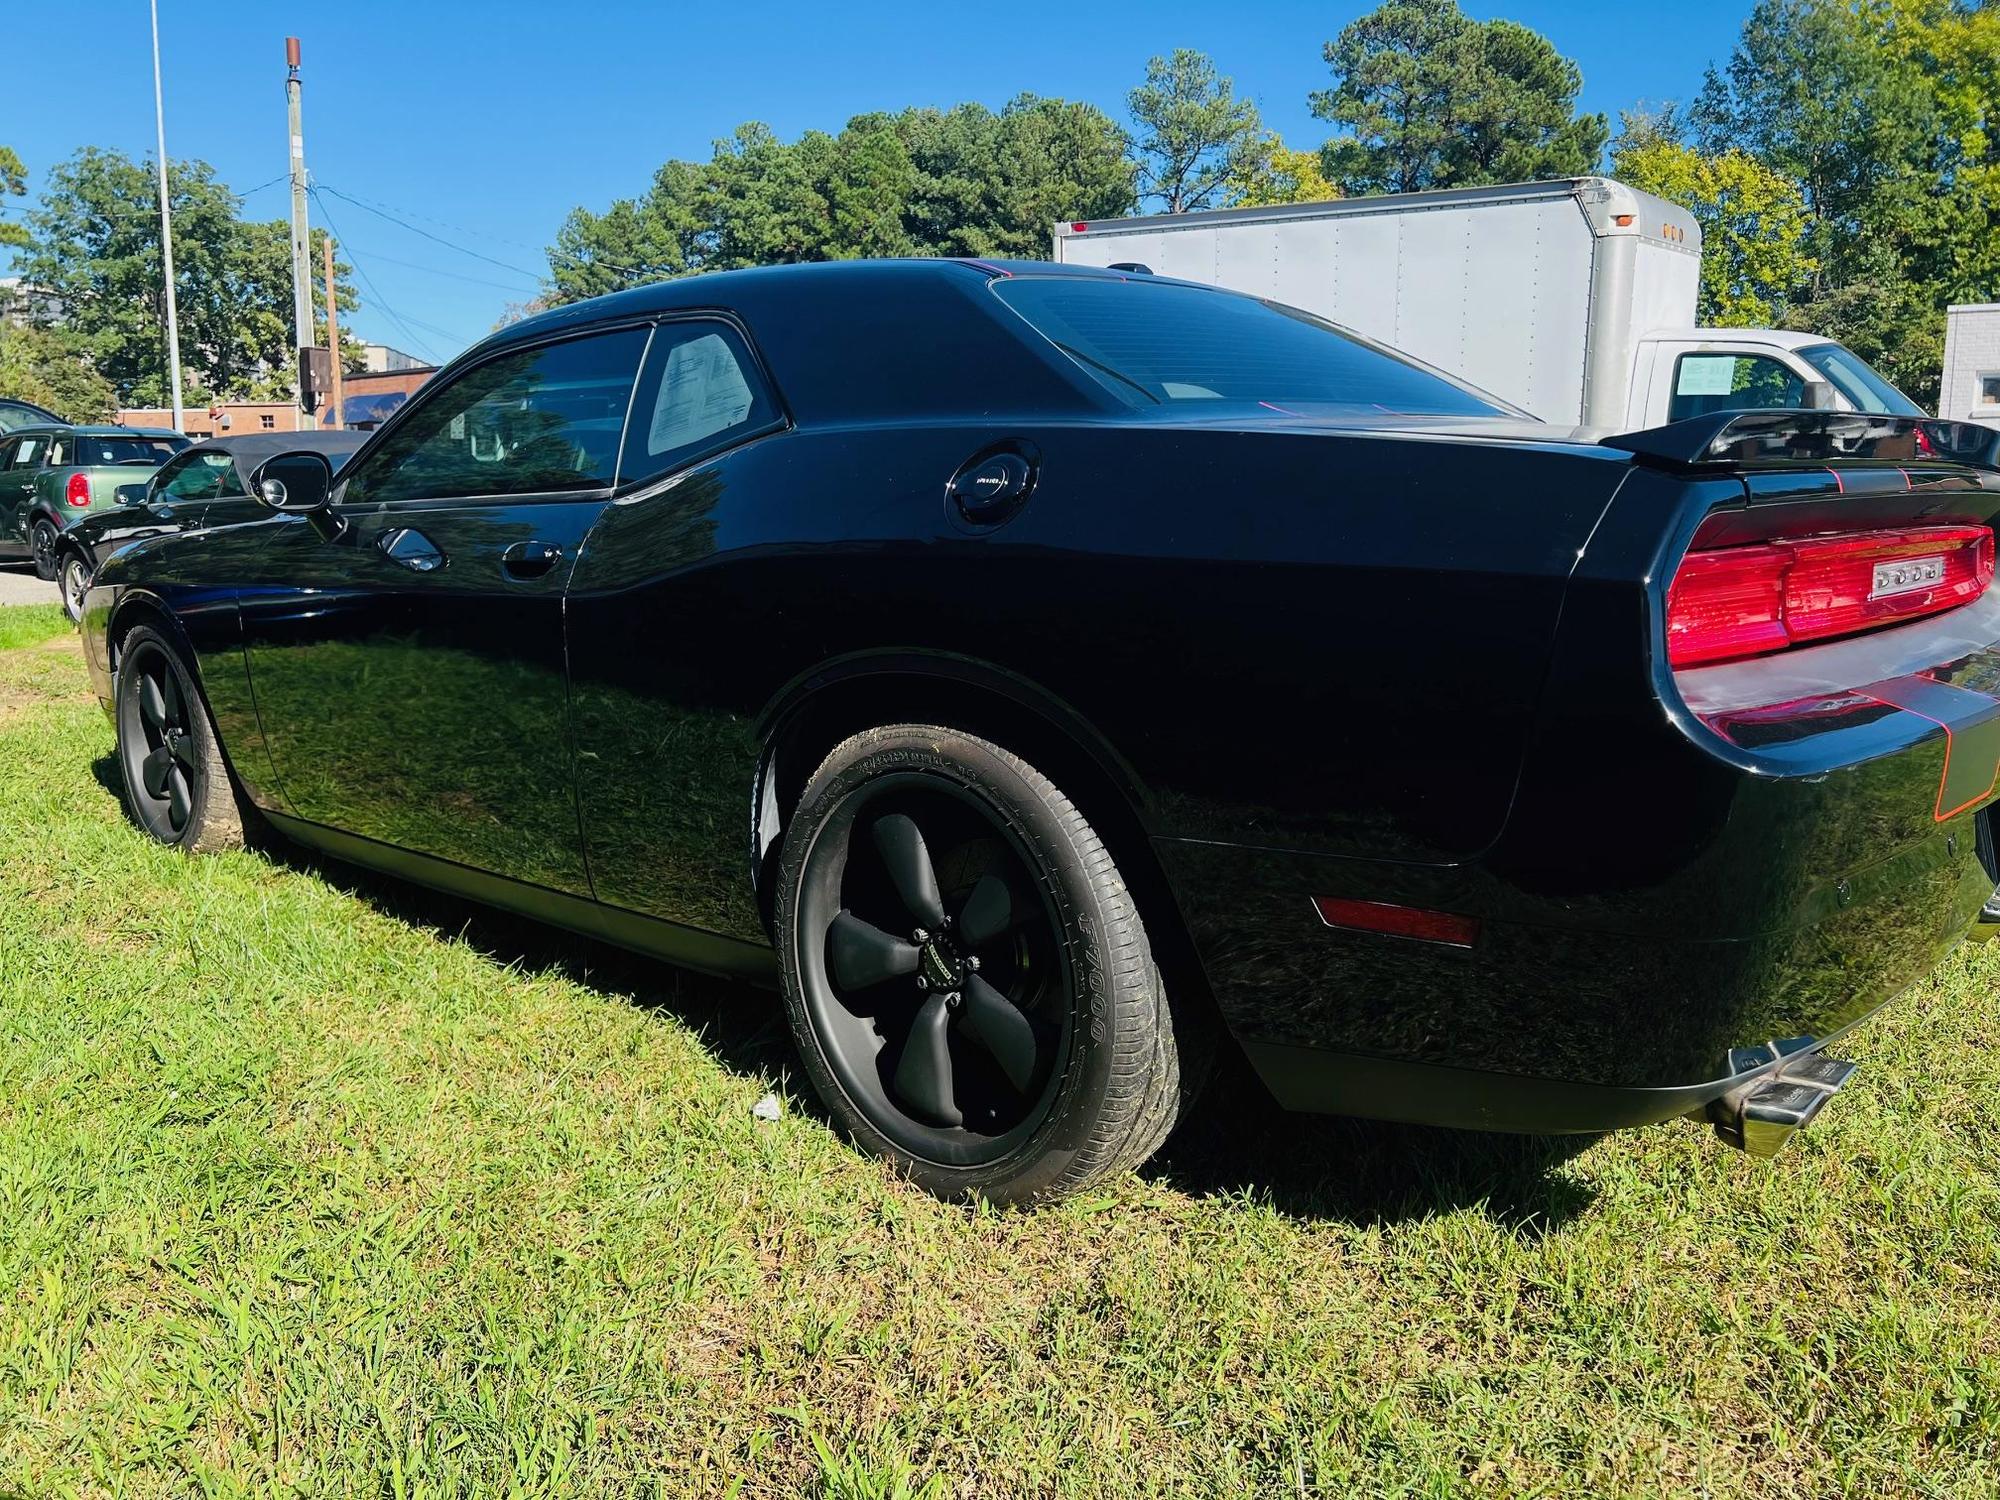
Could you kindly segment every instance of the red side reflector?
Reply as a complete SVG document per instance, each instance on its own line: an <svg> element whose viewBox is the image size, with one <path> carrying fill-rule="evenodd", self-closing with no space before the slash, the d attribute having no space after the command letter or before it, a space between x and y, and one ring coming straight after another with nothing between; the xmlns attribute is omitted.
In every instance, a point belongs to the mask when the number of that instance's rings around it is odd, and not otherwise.
<svg viewBox="0 0 2000 1500"><path fill-rule="evenodd" d="M66 483L65 498L68 505L78 508L88 507L91 502L90 486L87 476L79 473L70 476Z"/></svg>
<svg viewBox="0 0 2000 1500"><path fill-rule="evenodd" d="M1087 231L1089 227L1088 222L1073 222L1070 227L1073 233L1082 233Z"/></svg>
<svg viewBox="0 0 2000 1500"><path fill-rule="evenodd" d="M1361 900L1316 896L1312 900L1323 922L1331 927L1377 933L1465 947L1472 946L1480 929L1476 919L1459 915Z"/></svg>
<svg viewBox="0 0 2000 1500"><path fill-rule="evenodd" d="M1668 659L1675 666L1739 659L1944 611L1977 599L1993 579L1995 538L1987 526L1908 527L1839 536L1785 539L1687 554L1670 585L1668 604Z"/></svg>

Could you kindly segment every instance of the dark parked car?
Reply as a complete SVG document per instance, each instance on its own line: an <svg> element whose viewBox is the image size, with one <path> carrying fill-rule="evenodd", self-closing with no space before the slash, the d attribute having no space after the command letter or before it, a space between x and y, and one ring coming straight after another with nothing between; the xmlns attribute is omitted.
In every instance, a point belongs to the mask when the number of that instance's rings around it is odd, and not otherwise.
<svg viewBox="0 0 2000 1500"><path fill-rule="evenodd" d="M1989 590L2000 477L1958 461L1955 425L1828 413L1717 414L1604 443L1550 428L1307 315L1222 291L1115 273L952 261L840 264L695 277L562 308L500 331L442 372L333 479L320 454L275 457L254 481L270 520L140 541L104 560L85 603L85 646L138 824L184 850L234 843L250 819L317 849L692 966L776 981L811 1079L843 1128L933 1190L1019 1202L1071 1191L1156 1149L1220 1046L1235 1045L1285 1105L1468 1127L1585 1132L1706 1113L1737 1144L1771 1150L1847 1077L1823 1045L1930 968L1996 890L1989 811L2000 766L2000 591Z"/></svg>
<svg viewBox="0 0 2000 1500"><path fill-rule="evenodd" d="M54 571L69 618L80 621L83 597L99 560L130 541L167 532L241 523L268 517L268 508L248 496L247 475L266 459L291 450L323 452L336 472L365 440L366 435L336 430L297 433L260 433L212 438L186 448L142 481L118 485L114 492L115 506L95 508L58 535L54 543Z"/></svg>
<svg viewBox="0 0 2000 1500"><path fill-rule="evenodd" d="M16 398L0 398L0 434L26 426L51 425L61 425L64 419L44 407Z"/></svg>

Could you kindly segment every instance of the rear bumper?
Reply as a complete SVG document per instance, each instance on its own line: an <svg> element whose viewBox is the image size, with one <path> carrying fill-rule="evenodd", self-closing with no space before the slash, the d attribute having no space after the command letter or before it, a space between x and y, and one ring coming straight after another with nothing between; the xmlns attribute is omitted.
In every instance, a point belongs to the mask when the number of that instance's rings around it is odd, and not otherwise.
<svg viewBox="0 0 2000 1500"><path fill-rule="evenodd" d="M2000 596L1934 622L1674 679L1664 710L1658 684L1620 693L1616 680L1573 695L1530 755L1506 832L1483 856L1459 866L1394 865L1167 839L1158 844L1224 1017L1276 1095L1296 1107L1483 1128L1597 1131L1697 1110L1744 1081L1728 1065L1731 1051L1783 1038L1831 1038L1919 980L1982 919L2000 878L1990 813L2000 781ZM1319 920L1314 895L1384 902L1475 918L1478 938L1466 947L1334 929Z"/></svg>
<svg viewBox="0 0 2000 1500"><path fill-rule="evenodd" d="M1462 911L1507 904L1476 871L1357 870L1350 862L1217 845L1161 847L1224 1019L1264 1081L1287 1107L1469 1128L1559 1132L1604 1130L1659 1121L1699 1109L1747 1080L1729 1065L1732 1050L1799 1037L1825 1043L1928 974L1994 895L1995 876L1980 859L1971 816L1811 895L1807 921L1729 939L1484 918L1470 948L1328 928L1309 897L1377 876L1401 903Z"/></svg>

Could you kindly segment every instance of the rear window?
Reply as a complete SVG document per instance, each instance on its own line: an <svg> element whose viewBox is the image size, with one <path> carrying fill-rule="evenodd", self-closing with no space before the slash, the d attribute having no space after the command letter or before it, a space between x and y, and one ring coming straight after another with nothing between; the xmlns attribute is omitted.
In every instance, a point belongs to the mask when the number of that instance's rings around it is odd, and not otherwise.
<svg viewBox="0 0 2000 1500"><path fill-rule="evenodd" d="M157 467L189 444L186 439L127 436L103 436L80 434L75 437L76 450L71 462L80 467L118 466Z"/></svg>
<svg viewBox="0 0 2000 1500"><path fill-rule="evenodd" d="M1126 281L1048 276L1018 276L994 281L993 293L1092 376L1135 405L1205 402L1257 403L1288 409L1304 406L1380 409L1402 414L1496 416L1509 410L1440 375L1302 311L1245 296L1140 278Z"/></svg>

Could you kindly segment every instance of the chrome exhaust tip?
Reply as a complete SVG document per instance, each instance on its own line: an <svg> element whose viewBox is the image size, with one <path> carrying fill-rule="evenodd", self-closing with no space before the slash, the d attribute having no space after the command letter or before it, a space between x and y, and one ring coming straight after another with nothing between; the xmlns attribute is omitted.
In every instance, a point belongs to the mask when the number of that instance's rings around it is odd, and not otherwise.
<svg viewBox="0 0 2000 1500"><path fill-rule="evenodd" d="M1801 1053L1771 1073L1764 1074L1715 1101L1708 1110L1717 1134L1725 1143L1759 1158L1773 1158L1797 1132L1805 1128L1857 1070L1854 1063L1818 1053ZM1776 1050L1782 1055L1787 1045L1781 1043Z"/></svg>
<svg viewBox="0 0 2000 1500"><path fill-rule="evenodd" d="M1966 936L1966 941L1984 943L2000 936L2000 890L1996 890L1995 894L1988 899Z"/></svg>

